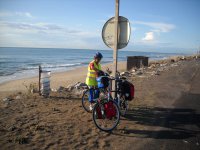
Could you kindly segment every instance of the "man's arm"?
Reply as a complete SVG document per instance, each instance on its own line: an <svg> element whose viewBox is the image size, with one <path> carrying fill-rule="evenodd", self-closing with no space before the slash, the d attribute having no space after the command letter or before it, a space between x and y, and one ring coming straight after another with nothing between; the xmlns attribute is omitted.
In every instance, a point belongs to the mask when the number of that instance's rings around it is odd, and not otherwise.
<svg viewBox="0 0 200 150"><path fill-rule="evenodd" d="M91 63L90 65L90 69L97 71L95 72L102 71L100 70L96 68L95 69L94 63Z"/></svg>

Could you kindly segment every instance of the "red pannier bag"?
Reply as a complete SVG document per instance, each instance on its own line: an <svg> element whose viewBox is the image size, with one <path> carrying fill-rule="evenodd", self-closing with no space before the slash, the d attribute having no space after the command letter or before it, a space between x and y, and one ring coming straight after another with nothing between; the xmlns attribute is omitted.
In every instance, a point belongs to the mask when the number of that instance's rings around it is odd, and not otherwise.
<svg viewBox="0 0 200 150"><path fill-rule="evenodd" d="M131 83L127 81L123 81L125 82L122 82L121 88L122 96L124 96L126 100L129 100L130 101L134 99L135 89L134 90L134 85Z"/></svg>
<svg viewBox="0 0 200 150"><path fill-rule="evenodd" d="M115 102L112 101L110 101L104 104L104 109L106 117L106 118L111 119L116 116L117 110L116 112L116 107L112 104Z"/></svg>
<svg viewBox="0 0 200 150"><path fill-rule="evenodd" d="M102 115L100 106L98 105L96 109L97 116L96 116L98 119L102 119L103 118Z"/></svg>

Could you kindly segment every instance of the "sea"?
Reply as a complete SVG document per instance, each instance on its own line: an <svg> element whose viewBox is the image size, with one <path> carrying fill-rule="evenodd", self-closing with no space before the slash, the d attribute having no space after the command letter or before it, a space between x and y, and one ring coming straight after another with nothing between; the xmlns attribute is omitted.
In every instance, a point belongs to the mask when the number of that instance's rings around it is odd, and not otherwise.
<svg viewBox="0 0 200 150"><path fill-rule="evenodd" d="M38 76L39 64L43 70L51 71L51 73L58 72L62 72L74 69L75 68L83 66L87 66L89 62L93 59L93 57L96 52L100 52L104 55L101 63L104 64L109 63L113 61L113 50L96 50L76 49L72 49L50 48L31 48L9 47L0 47L0 84L8 81ZM128 56L147 56L151 60L159 60L167 58L176 55L181 55L174 53L167 53L147 52L131 51L119 50L118 55L118 61L126 61Z"/></svg>

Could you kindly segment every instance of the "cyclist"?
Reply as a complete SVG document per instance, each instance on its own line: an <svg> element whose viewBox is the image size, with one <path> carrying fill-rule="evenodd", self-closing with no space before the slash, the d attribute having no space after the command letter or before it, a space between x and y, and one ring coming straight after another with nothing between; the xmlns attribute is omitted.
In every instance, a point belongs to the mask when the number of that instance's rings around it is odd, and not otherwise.
<svg viewBox="0 0 200 150"><path fill-rule="evenodd" d="M89 99L90 105L89 107L91 111L93 109L92 105L95 101L95 99L99 97L99 90L95 89L97 87L97 83L96 78L98 77L98 73L101 72L101 66L100 62L103 57L103 55L99 52L97 52L94 57L94 60L89 63L88 67L88 71L86 79L86 83L89 87Z"/></svg>

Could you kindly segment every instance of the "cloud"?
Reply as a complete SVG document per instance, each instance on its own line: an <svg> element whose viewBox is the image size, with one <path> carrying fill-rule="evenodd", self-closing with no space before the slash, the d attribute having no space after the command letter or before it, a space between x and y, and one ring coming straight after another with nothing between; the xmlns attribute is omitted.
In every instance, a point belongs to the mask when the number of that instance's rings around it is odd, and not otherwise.
<svg viewBox="0 0 200 150"><path fill-rule="evenodd" d="M135 20L137 21L131 21L131 22L134 26L137 25L141 25L145 26L150 27L149 31L145 33L145 36L139 41L137 42L144 44L153 45L151 44L156 45L159 43L159 39L161 35L161 34L170 32L176 28L177 27L173 24L160 22L151 22L139 21Z"/></svg>
<svg viewBox="0 0 200 150"><path fill-rule="evenodd" d="M24 16L29 18L33 18L34 17L30 14L32 13L26 12L16 12L15 14L19 16Z"/></svg>
<svg viewBox="0 0 200 150"><path fill-rule="evenodd" d="M149 32L145 33L145 37L141 40L146 41L154 41L154 33L152 32Z"/></svg>
<svg viewBox="0 0 200 150"><path fill-rule="evenodd" d="M1 27L0 31L3 31L3 27L4 29L8 29L12 31L10 32L14 31L29 32L34 32L36 31L45 33L60 32L73 34L74 33L80 33L81 31L73 29L68 29L63 27L59 25L48 23L35 23L19 22L8 22L0 21L0 27Z"/></svg>
<svg viewBox="0 0 200 150"><path fill-rule="evenodd" d="M176 26L173 24L158 22L151 22L137 21L132 21L133 24L136 24L148 26L152 28L153 28L154 31L161 32L169 32L174 29L175 29Z"/></svg>
<svg viewBox="0 0 200 150"><path fill-rule="evenodd" d="M98 45L98 41L101 37L101 33L100 31L84 30L82 26L81 30L80 27L76 27L70 28L57 24L41 22L32 23L26 22L16 22L4 21L0 21L0 45L3 46L13 46L34 47L60 47L65 48L69 47L73 48L89 48L87 47L93 48Z"/></svg>
<svg viewBox="0 0 200 150"><path fill-rule="evenodd" d="M0 13L0 17L18 17L16 16L21 17L34 18L34 17L31 13L27 12L11 12L5 11L7 12L1 11Z"/></svg>

